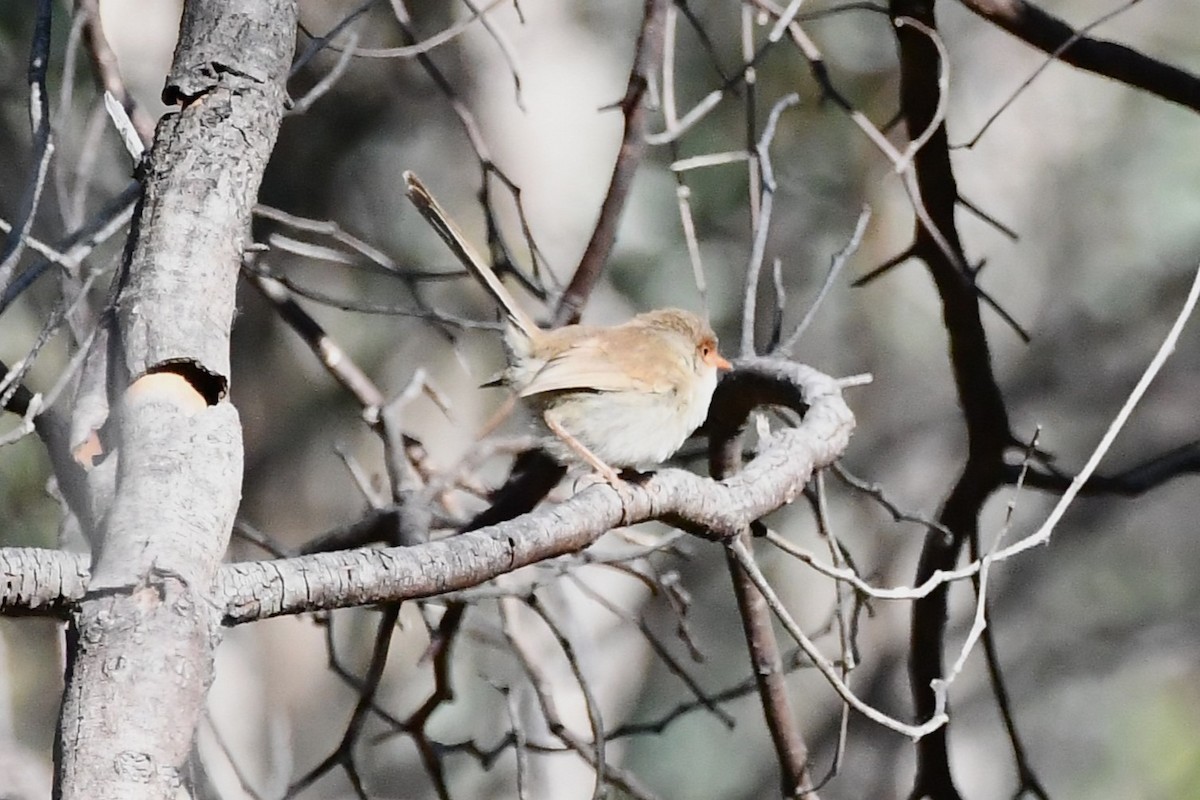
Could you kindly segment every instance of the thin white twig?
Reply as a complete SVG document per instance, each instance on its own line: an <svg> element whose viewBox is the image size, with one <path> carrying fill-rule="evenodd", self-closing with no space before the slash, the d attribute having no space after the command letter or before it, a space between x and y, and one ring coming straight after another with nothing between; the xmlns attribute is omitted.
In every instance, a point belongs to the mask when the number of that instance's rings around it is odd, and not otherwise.
<svg viewBox="0 0 1200 800"><path fill-rule="evenodd" d="M103 97L105 109L115 128L120 136L125 147L135 162L140 162L146 149L137 130L123 105L110 91L106 90Z"/></svg>
<svg viewBox="0 0 1200 800"><path fill-rule="evenodd" d="M674 171L677 205L693 276L703 308L708 312L707 284L693 215L690 202L691 190L680 171ZM675 87L675 59L679 11L673 2L667 5L665 22L662 75L662 107L666 126L669 130L678 123ZM677 156L677 148L672 144L672 157Z"/></svg>
<svg viewBox="0 0 1200 800"><path fill-rule="evenodd" d="M1056 63L1064 52L1086 36L1094 28L1124 13L1142 0L1128 0L1126 2L1078 29L1060 45L1047 55L1045 59L988 118L975 135L965 143L951 148L973 148L993 124L1050 65Z"/></svg>
<svg viewBox="0 0 1200 800"><path fill-rule="evenodd" d="M1175 347L1183 328L1200 298L1200 264L1183 306L1155 355L1080 472L1075 477L1041 526L1031 534L1006 547L996 550L985 559L979 559L954 570L937 570L924 583L911 587L873 587L852 570L836 567L822 562L811 552L790 542L769 529L765 538L770 543L824 575L847 583L870 597L887 600L913 600L925 597L939 587L949 582L966 579L982 572L985 560L988 564L1000 563L1048 541L1054 529L1111 446L1116 437Z"/></svg>
<svg viewBox="0 0 1200 800"><path fill-rule="evenodd" d="M675 127L656 133L648 133L645 138L646 143L654 146L666 144L676 140L689 130L715 108L723 97L723 91L719 89L711 92L685 114Z"/></svg>
<svg viewBox="0 0 1200 800"><path fill-rule="evenodd" d="M761 208L755 231L743 295L743 312L740 351L742 357L755 356L754 333L759 279L770 223L776 184L769 154L769 147L774 138L778 120L783 111L799 102L799 94L791 93L777 101L770 113L762 135L756 146L756 162L760 167L762 177Z"/></svg>
<svg viewBox="0 0 1200 800"><path fill-rule="evenodd" d="M945 710L945 695L938 695L935 712L928 721L917 725L912 725L890 716L867 703L856 695L840 676L837 666L827 659L803 632L779 599L740 539L734 538L726 545L758 589L783 626L842 699L857 711L878 724L909 737L915 741L943 726L949 720Z"/></svg>
<svg viewBox="0 0 1200 800"><path fill-rule="evenodd" d="M61 265L70 267L77 266L68 257L50 245L25 232L22 237L25 244L48 260ZM7 234L13 230L13 226L6 220L0 217L0 232Z"/></svg>
<svg viewBox="0 0 1200 800"><path fill-rule="evenodd" d="M854 230L846 245L834 255L824 281L816 297L804 317L791 334L777 348L780 353L789 354L810 324L820 306L835 282L837 276L849 259L857 250L860 245L871 217L871 209L869 205L863 205Z"/></svg>
<svg viewBox="0 0 1200 800"><path fill-rule="evenodd" d="M754 156L746 150L737 150L718 153L704 154L680 159L670 164L669 168L675 172L682 172L694 169L733 163L744 163Z"/></svg>
<svg viewBox="0 0 1200 800"><path fill-rule="evenodd" d="M1183 328L1200 298L1200 264L1179 314L1155 355L1080 472L1074 478L1043 524L1031 535L997 552L994 557L994 562L1004 560L1034 547L1048 542L1052 532L1083 486L1092 475L1109 448L1169 356L1173 352Z"/></svg>
<svg viewBox="0 0 1200 800"><path fill-rule="evenodd" d="M767 38L769 42L773 43L779 41L782 37L784 32L793 22L804 0L792 0L784 11L780 14L776 23L769 33Z"/></svg>
<svg viewBox="0 0 1200 800"><path fill-rule="evenodd" d="M391 48L352 48L354 57L375 59L406 58L425 54L439 46L454 39L501 4L509 0L492 0L492 2L472 13L468 17L456 24L415 44Z"/></svg>
<svg viewBox="0 0 1200 800"><path fill-rule="evenodd" d="M287 110L287 115L291 116L305 113L322 97L330 91L345 73L351 63L355 49L360 38L360 34L356 29L352 29L347 32L347 47L342 50L336 63L311 89L293 103L292 107Z"/></svg>
<svg viewBox="0 0 1200 800"><path fill-rule="evenodd" d="M34 393L20 422L13 428L0 436L0 448L16 443L33 432L35 428L35 419L39 416L45 405L42 393Z"/></svg>
<svg viewBox="0 0 1200 800"><path fill-rule="evenodd" d="M873 586L863 579L852 569L833 566L822 561L810 551L787 540L772 530L768 530L764 538L770 543L823 575L851 585L858 591L870 597L883 600L916 600L927 596L933 591L944 584L969 578L978 573L980 565L977 560L954 571L938 570L925 581L917 586L879 587Z"/></svg>
<svg viewBox="0 0 1200 800"><path fill-rule="evenodd" d="M903 16L895 19L896 28L908 26L916 29L927 36L938 52L939 64L937 105L929 123L919 136L912 140L894 167L897 174L906 172L917 154L931 138L944 121L949 91L949 55L941 38L937 32L922 22L910 17Z"/></svg>

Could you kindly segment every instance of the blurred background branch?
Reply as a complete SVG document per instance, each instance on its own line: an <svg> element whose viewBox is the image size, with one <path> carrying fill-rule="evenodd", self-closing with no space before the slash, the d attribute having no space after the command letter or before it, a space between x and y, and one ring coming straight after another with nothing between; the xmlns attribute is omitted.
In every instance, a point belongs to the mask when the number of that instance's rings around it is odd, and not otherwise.
<svg viewBox="0 0 1200 800"><path fill-rule="evenodd" d="M1036 529L1073 479L1168 329L1199 253L1196 35L1189 0L1038 6L1023 2L776 3L771 0L442 2L303 2L287 91L294 99L265 175L240 277L228 388L243 422L246 468L235 538L220 574L245 590L229 621L259 619L272 570L332 562L321 594L370 587L356 558L426 583L342 597L385 609L338 609L294 591L288 616L228 629L192 762L197 796L590 797L606 789L639 797L760 798L816 787L822 797L1095 797L1194 798L1199 744L1194 517L1200 346L1189 331L1046 547L983 567L997 530L1015 542ZM91 547L115 480L107 402L121 285L110 286L142 183L102 108L108 89L150 145L178 32L181 4L43 0L0 8L0 223L5 239L0 265L0 576L6 613L35 613L0 621L0 737L26 760L51 758L64 645L58 625L83 596ZM828 375L874 374L872 384L844 388L859 425L833 480L809 483L805 503L735 519L744 565L670 526L621 524L663 515L662 493L693 487L698 507L733 497L674 469L632 488L624 506L539 451L502 392L477 388L502 365L495 318L404 202L405 168L447 189L446 205L542 319L607 324L664 304L706 311L726 344L745 328L747 355L781 345ZM780 487L763 458L807 451L797 437L820 421L796 393L743 369L725 382L707 429L715 475ZM853 713L802 652L779 644L754 569L839 681L879 714L924 724L940 711L933 682L950 676L950 724L913 743ZM532 520L561 544L520 558L558 557L514 571L504 564ZM473 546L496 545L494 569L458 584ZM942 660L978 635L984 646L947 674ZM703 449L691 445L671 465L699 471ZM670 513L665 521L699 532L698 517Z"/></svg>

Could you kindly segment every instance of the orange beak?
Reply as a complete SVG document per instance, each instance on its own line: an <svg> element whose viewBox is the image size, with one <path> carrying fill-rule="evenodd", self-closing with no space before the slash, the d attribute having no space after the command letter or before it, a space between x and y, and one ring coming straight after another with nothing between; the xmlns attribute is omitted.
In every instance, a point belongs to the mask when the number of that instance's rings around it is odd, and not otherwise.
<svg viewBox="0 0 1200 800"><path fill-rule="evenodd" d="M704 359L707 363L715 367L720 370L732 370L732 364L714 349Z"/></svg>

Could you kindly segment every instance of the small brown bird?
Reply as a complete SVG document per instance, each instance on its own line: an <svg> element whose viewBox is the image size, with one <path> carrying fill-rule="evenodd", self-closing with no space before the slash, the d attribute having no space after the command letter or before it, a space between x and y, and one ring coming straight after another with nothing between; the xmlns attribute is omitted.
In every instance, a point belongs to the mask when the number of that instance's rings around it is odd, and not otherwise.
<svg viewBox="0 0 1200 800"><path fill-rule="evenodd" d="M583 460L612 485L620 480L615 469L661 463L673 454L705 419L717 381L717 371L732 366L718 352L716 336L708 324L691 312L670 308L647 312L615 327L571 325L551 330L541 329L476 253L415 175L405 172L408 197L468 269L501 306L507 316L506 341L509 365L502 378L534 410L554 437L547 439L547 449L561 461Z"/></svg>

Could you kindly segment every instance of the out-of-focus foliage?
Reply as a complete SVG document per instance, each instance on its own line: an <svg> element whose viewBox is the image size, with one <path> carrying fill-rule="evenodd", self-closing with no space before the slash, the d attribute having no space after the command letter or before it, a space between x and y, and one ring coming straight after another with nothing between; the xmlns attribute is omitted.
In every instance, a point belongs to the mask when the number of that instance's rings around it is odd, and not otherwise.
<svg viewBox="0 0 1200 800"><path fill-rule="evenodd" d="M954 151L962 195L1020 234L1014 243L965 210L959 218L970 258L987 260L980 284L1030 331L1029 345L985 310L997 371L1019 436L1042 428L1040 443L1070 472L1083 462L1168 327L1200 254L1200 116L1145 94L1054 63L1027 88L974 147ZM1184 478L1140 498L1079 501L1049 546L1008 563L993 576L994 624L1017 715L1041 778L1056 798L1190 798L1200 790L1196 767L1200 710L1195 697L1200 630L1195 478ZM831 374L873 373L874 383L848 392L860 423L846 463L910 510L932 515L965 454L937 298L921 265L909 262L862 290L848 283L908 244L914 215L889 163L819 91L797 53L782 45L758 66L757 121L785 92L800 92L801 105L784 113L771 150L778 186L767 264L779 257L788 300L784 328L800 319L865 202L875 210L868 236L801 343L798 357ZM489 14L517 54L520 94L496 41L477 25L430 55L470 110L496 164L515 182L554 283L568 278L595 221L621 131L621 113L606 109L623 94L642 4L522 0L523 25L508 4ZM287 119L261 192L264 204L341 225L409 270L449 271L456 267L404 199L401 171L417 171L480 243L479 166L461 125L429 76L412 60L358 60L307 113ZM246 288L235 330L233 395L247 433L243 518L292 545L359 514L364 504L335 447L378 474L381 454L354 407L255 293ZM265 787L307 768L333 747L352 695L327 668L322 630L303 618L234 631L224 648L212 704L214 721ZM495 371L500 355L493 333L438 330L420 319L354 314L307 303L308 308L384 389L396 393L420 367L453 405L448 415L419 400L408 421L439 464L465 452L502 395L475 387ZM734 703L735 731L700 713L612 752L666 798L767 797L777 780L754 697ZM666 302L700 309L675 203L670 149L652 148L634 186L609 271L584 318L609 322ZM67 77L69 10L58 7L51 80L58 147L49 190L32 232L51 243L94 212L129 179L130 161L102 119L86 59ZM654 718L686 698L686 692L625 625L566 587L557 598L613 720ZM948 0L938 5L950 63L949 133L965 143L1044 58ZM750 248L746 168L737 163L687 172L708 283L708 307L727 350L736 349L741 286ZM805 23L844 95L882 127L898 108L894 41L886 16L856 10ZM4 620L0 732L48 754L60 681L50 625ZM1113 471L1196 437L1200 421L1200 329L1193 327L1104 466ZM713 691L749 675L720 552L694 543L690 560L675 565L695 602L690 623L709 660L691 669ZM33 4L0 5L0 218L13 219L30 166L25 67ZM977 658L954 694L953 755L959 785L972 800L1008 797L1012 778L1003 734ZM863 572L880 584L910 583L923 531L891 522L875 504L832 481L834 523ZM153 113L173 42L177 5L105 2L106 28L130 87ZM52 544L58 505L45 492L47 464L32 439L0 450L0 544ZM437 721L446 740L495 736L506 727L503 702L485 681L510 678L482 623L456 665L460 698ZM910 744L855 718L842 774L822 796L885 798L905 792L912 772ZM1191 0L1143 2L1094 32L1200 71L1200 37ZM871 702L904 715L907 606L878 604L859 636L864 660L854 682ZM272 264L305 285L342 297L412 308L412 288L400 280L282 254ZM824 683L800 672L794 693L820 774L832 756L837 705ZM746 136L744 95L734 95L679 143L678 157L743 148ZM767 558L771 578L810 629L827 620L830 586L783 558ZM428 690L427 670L417 665L427 640L415 634L395 648L380 702L404 712ZM0 319L0 357L10 364L27 350L53 293L40 284ZM676 92L683 110L721 83L694 32L680 24ZM409 744L363 748L371 785L427 787ZM727 72L740 62L738 4L692 1ZM589 583L667 633L672 619L636 582L598 570L583 573ZM511 796L509 760L491 777L464 756L448 760L456 796ZM421 298L448 313L492 319L481 293L461 280L420 284ZM548 797L587 797L590 777L563 756L537 759ZM372 632L362 612L341 612L337 638L348 661L362 664ZM354 29L365 48L401 43L386 4L377 4ZM465 14L455 3L419 2L410 9L422 38ZM327 31L358 3L302 2L301 20L312 34ZM798 508L779 515L772 525L797 541L816 541L811 516ZM299 97L336 64L337 52L315 56L292 80ZM60 342L44 353L29 383L45 390L66 361ZM1040 522L1048 500L1029 492L1017 497L1016 532ZM504 232L523 268L531 267L513 204L504 199ZM1102 10L1079 0L1054 4L1055 12L1082 26ZM969 588L955 589L954 643L968 624ZM985 538L1003 523L1005 494L984 515ZM110 270L121 249L118 242L94 255L91 267ZM345 786L331 777L309 794L330 797ZM767 335L771 307L764 301L759 336ZM235 558L261 555L237 543Z"/></svg>

